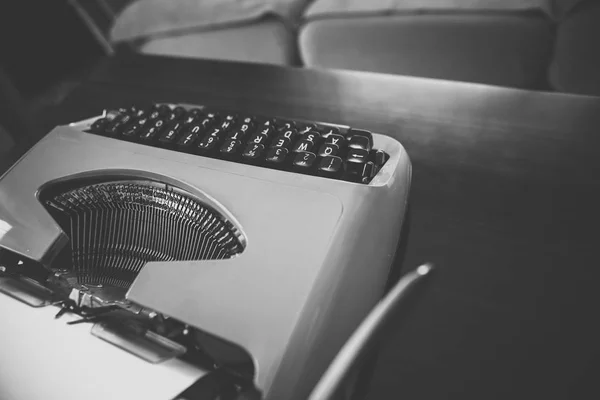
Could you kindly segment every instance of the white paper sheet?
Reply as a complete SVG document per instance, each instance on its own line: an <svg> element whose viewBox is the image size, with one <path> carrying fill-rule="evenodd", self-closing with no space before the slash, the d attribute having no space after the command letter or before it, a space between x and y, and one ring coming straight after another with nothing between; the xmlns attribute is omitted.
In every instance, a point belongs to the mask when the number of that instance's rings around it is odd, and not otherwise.
<svg viewBox="0 0 600 400"><path fill-rule="evenodd" d="M60 308L56 307L33 308L0 292L0 400L59 400L80 398L88 400L127 399L167 400L173 398L207 372L176 359L159 364L151 364L90 334L91 324L66 325L68 321L80 318L67 313L57 321L54 317Z"/></svg>

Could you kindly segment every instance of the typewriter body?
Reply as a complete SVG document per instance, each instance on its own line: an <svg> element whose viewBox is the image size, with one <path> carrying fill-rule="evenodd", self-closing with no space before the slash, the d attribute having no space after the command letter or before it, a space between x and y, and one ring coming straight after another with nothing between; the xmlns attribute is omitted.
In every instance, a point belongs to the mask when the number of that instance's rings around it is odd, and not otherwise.
<svg viewBox="0 0 600 400"><path fill-rule="evenodd" d="M340 347L382 295L398 244L410 186L410 162L401 144L390 137L336 125L212 112L203 106L162 104L144 108L122 109L53 129L0 178L0 315L5 321L0 334L0 399L111 398L177 399L208 398L210 390L222 391L222 396L251 387L266 399L305 399ZM212 378L212 389L200 388ZM239 147L236 153L227 151L233 144ZM265 158L278 165L270 168Z"/></svg>

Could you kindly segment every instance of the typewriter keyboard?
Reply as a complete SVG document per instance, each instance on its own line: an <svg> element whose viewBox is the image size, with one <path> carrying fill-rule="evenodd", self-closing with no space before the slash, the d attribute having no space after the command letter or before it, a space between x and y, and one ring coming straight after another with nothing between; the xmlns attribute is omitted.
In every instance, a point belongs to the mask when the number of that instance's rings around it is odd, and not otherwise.
<svg viewBox="0 0 600 400"><path fill-rule="evenodd" d="M369 183L389 157L384 151L373 148L373 137L370 131L296 120L250 115L232 112L160 104L147 107L133 107L107 111L92 124L88 132L104 136L177 151L264 167L365 184Z"/></svg>

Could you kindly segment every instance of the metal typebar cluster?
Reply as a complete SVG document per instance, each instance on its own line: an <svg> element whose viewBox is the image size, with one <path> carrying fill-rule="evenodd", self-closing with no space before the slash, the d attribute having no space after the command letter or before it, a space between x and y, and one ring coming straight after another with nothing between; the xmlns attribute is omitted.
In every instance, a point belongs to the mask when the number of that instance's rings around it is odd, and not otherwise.
<svg viewBox="0 0 600 400"><path fill-rule="evenodd" d="M242 246L231 224L217 213L192 196L188 196L165 185L161 186L143 182L118 181L84 186L61 193L47 201L47 205L68 217L73 269L81 284L106 284L119 287L128 288L144 265L152 261L178 261L228 258L242 251Z"/></svg>

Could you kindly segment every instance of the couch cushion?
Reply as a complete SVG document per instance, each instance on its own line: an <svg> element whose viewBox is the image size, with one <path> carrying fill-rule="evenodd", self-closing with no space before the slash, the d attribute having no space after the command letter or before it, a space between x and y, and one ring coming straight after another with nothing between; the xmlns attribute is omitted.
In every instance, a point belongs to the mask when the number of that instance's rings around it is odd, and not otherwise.
<svg viewBox="0 0 600 400"><path fill-rule="evenodd" d="M214 30L191 32L185 34L162 37L151 39L140 45L139 49L142 53L183 57L227 60L266 63L270 64L289 65L293 64L297 56L295 36L282 22L273 18L258 22Z"/></svg>
<svg viewBox="0 0 600 400"><path fill-rule="evenodd" d="M183 31L214 28L221 28L234 24L254 22L268 15L276 15L284 21L292 23L300 18L308 0L137 0L124 9L116 19L110 32L111 40L115 42L149 37L159 35L181 34Z"/></svg>
<svg viewBox="0 0 600 400"><path fill-rule="evenodd" d="M455 10L448 12L423 13L418 11L366 16L363 12L347 12L341 17L328 18L323 15L315 19L309 19L302 29L299 40L301 57L307 66L349 69L475 82L515 87L538 88L546 78L547 64L551 54L553 35L553 24L542 12L522 11L519 6L519 11L493 13ZM314 18L317 14L313 12L320 2L319 0L306 13Z"/></svg>
<svg viewBox="0 0 600 400"><path fill-rule="evenodd" d="M565 18L558 28L553 60L550 69L550 82L554 89L565 92L600 96L600 3L596 0L591 0L584 3Z"/></svg>
<svg viewBox="0 0 600 400"><path fill-rule="evenodd" d="M305 17L309 19L336 16L355 16L359 13L375 14L406 13L477 13L488 12L497 13L534 11L543 13L552 19L559 20L572 8L584 0L371 0L367 1L361 0L317 0L305 11Z"/></svg>

